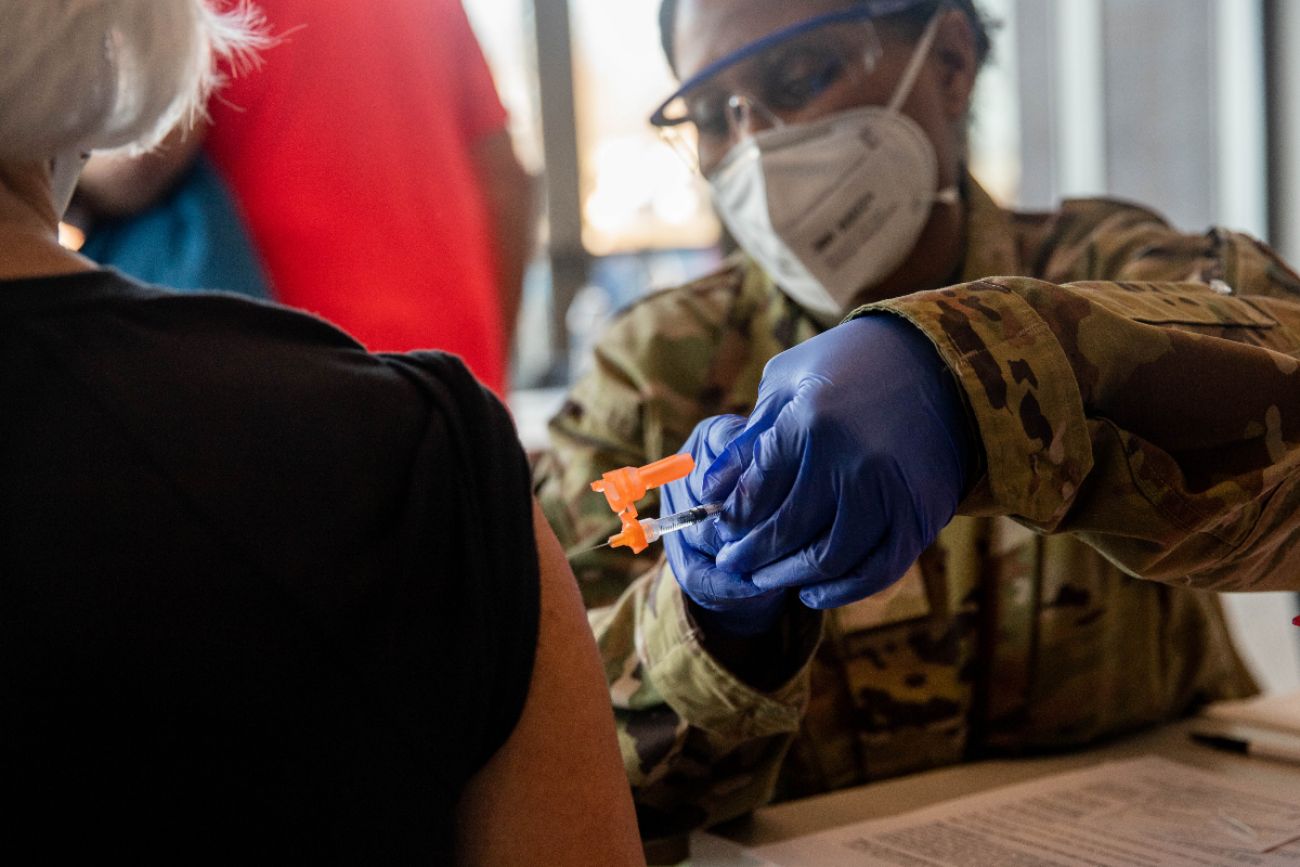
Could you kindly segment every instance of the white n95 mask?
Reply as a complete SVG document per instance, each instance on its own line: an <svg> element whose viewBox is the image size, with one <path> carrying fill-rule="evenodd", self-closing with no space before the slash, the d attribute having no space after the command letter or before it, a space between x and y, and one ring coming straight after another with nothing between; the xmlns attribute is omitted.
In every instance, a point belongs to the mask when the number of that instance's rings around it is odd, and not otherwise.
<svg viewBox="0 0 1300 867"><path fill-rule="evenodd" d="M900 112L933 42L938 16L928 25L888 106L869 106L838 113L817 121L761 131L736 144L709 178L715 209L735 239L786 293L824 324L832 324L845 314L856 295L886 278L906 260L918 241L936 201L956 203L956 189L937 191L938 169L934 147L917 123Z"/></svg>

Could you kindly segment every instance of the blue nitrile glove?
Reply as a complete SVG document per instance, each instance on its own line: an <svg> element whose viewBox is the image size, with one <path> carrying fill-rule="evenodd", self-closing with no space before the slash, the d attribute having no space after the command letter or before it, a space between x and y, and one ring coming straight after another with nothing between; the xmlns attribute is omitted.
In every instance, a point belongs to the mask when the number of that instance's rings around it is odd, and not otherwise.
<svg viewBox="0 0 1300 867"><path fill-rule="evenodd" d="M710 611L709 623L734 636L758 635L772 627L780 617L785 591L765 591L755 587L746 575L726 573L715 566L714 558L721 545L717 518L710 518L664 538L666 555L683 592L699 606ZM700 422L681 450L693 455L696 465L692 474L663 486L661 500L661 515L669 515L710 502L700 498L700 488L705 472L745 425L745 419L738 416L716 416Z"/></svg>
<svg viewBox="0 0 1300 867"><path fill-rule="evenodd" d="M748 574L759 589L799 588L799 599L812 608L838 607L880 591L899 579L953 516L976 462L977 448L956 382L926 335L900 317L878 313L846 322L771 359L760 383L758 403L745 429L705 473L699 499L710 501L731 494L714 528L721 545L714 566L723 573Z"/></svg>

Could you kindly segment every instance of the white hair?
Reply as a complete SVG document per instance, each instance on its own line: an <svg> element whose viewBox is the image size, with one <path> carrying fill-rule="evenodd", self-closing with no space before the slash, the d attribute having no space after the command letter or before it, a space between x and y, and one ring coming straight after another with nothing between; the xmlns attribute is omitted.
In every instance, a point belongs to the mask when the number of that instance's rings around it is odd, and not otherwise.
<svg viewBox="0 0 1300 867"><path fill-rule="evenodd" d="M151 148L182 119L190 122L203 111L208 95L219 82L216 61L224 56L239 64L255 58L254 51L266 44L260 13L244 2L219 12L213 0L0 0L0 159L37 160L72 150L86 151L131 146L134 151Z"/></svg>

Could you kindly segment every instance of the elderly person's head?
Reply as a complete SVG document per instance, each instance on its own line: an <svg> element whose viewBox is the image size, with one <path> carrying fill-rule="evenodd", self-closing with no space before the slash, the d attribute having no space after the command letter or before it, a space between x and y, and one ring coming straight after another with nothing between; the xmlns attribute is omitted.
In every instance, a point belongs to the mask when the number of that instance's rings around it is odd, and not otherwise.
<svg viewBox="0 0 1300 867"><path fill-rule="evenodd" d="M660 19L664 49L683 86L651 119L675 139L710 182L718 212L739 242L786 292L828 323L858 302L937 285L952 275L962 260L963 215L956 206L966 158L967 126L975 78L990 49L985 19L968 0L663 0Z"/></svg>
<svg viewBox="0 0 1300 867"><path fill-rule="evenodd" d="M216 79L215 61L219 56L243 51L256 42L253 13L243 8L220 13L209 0L0 0L0 156L0 194L16 197L38 212L43 222L59 218L72 193L84 156L92 150L152 146L174 126L199 110Z"/></svg>

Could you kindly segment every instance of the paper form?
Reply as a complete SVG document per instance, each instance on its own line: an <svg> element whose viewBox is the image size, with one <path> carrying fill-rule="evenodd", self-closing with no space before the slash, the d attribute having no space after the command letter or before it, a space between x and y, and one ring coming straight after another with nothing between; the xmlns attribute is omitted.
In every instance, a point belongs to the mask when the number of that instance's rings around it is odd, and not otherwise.
<svg viewBox="0 0 1300 867"><path fill-rule="evenodd" d="M861 867L866 864L899 867L1062 867L1073 865L1092 867L1225 867L1289 865L1300 867L1300 792L1281 785L1225 781L1215 774L1158 757L1145 757L1062 774L940 804L900 816L869 821L750 850L752 856L782 867Z"/></svg>

